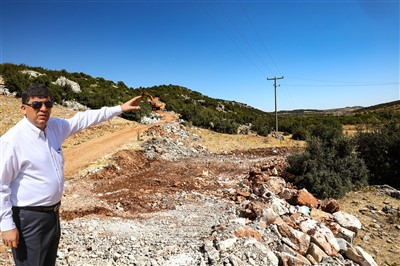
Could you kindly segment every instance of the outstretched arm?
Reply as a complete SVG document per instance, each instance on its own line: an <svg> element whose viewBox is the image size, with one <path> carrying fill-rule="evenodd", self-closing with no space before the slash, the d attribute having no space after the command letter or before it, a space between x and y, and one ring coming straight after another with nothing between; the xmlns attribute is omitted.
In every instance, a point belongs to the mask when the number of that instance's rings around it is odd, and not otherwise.
<svg viewBox="0 0 400 266"><path fill-rule="evenodd" d="M139 110L140 108L141 107L137 104L139 103L143 96L137 96L126 102L121 105L122 111L125 112L135 110Z"/></svg>

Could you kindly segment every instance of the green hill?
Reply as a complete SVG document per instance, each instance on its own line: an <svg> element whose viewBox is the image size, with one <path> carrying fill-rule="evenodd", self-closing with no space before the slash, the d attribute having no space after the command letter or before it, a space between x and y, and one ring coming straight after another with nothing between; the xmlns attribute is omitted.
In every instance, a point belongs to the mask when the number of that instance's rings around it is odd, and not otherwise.
<svg viewBox="0 0 400 266"><path fill-rule="evenodd" d="M238 133L242 127L263 136L269 134L275 125L275 117L273 113L265 112L242 103L220 99L211 98L200 93L178 85L162 85L144 88L134 88L126 86L123 81L114 82L100 77L93 77L81 72L70 73L65 70L50 70L39 67L28 66L23 64L19 65L5 63L0 65L0 74L7 93L12 93L19 97L24 89L33 83L39 83L47 85L52 91L53 99L58 103L64 105L68 102L76 102L93 109L105 106L111 106L119 104L145 91L165 102L167 111L173 111L179 114L181 118L190 124L219 132L233 134ZM352 125L381 123L389 119L400 118L400 100L367 108L351 107L326 110L305 110L283 111L279 112L279 130L291 134L305 131L309 131L310 127L332 120L343 125L348 124ZM143 108L141 112L123 114L125 118L138 121L145 114L151 112L150 108Z"/></svg>
<svg viewBox="0 0 400 266"><path fill-rule="evenodd" d="M32 67L25 65L18 65L7 63L0 65L0 73L9 92L13 93L17 96L21 96L22 91L32 83L40 83L45 84L50 87L54 100L61 105L68 101L74 101L93 109L105 106L111 106L119 104L145 91L156 97L167 104L166 109L180 114L181 118L194 125L220 132L233 134L238 132L239 127L244 125L261 135L267 135L273 126L274 121L272 115L242 103L211 98L181 86L175 85L163 85L146 88L132 88L127 86L121 81L115 82L99 77L92 77L84 73L70 73L64 70L48 70L41 67ZM123 114L127 119L137 120L144 114L143 113ZM63 76L69 82L68 84L57 82ZM149 109L144 108L144 112L150 112Z"/></svg>
<svg viewBox="0 0 400 266"><path fill-rule="evenodd" d="M389 112L400 112L400 100L399 100L397 101L396 101L380 104L368 107L362 108L354 112L363 114L370 113Z"/></svg>

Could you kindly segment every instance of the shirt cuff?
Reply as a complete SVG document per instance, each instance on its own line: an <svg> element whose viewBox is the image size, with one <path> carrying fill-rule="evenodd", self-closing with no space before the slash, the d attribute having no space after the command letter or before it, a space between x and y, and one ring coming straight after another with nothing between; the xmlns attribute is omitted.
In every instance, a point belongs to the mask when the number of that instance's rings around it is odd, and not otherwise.
<svg viewBox="0 0 400 266"><path fill-rule="evenodd" d="M1 231L6 231L11 230L15 228L16 228L16 226L14 222L12 217L10 218L8 218L2 219L1 224Z"/></svg>
<svg viewBox="0 0 400 266"><path fill-rule="evenodd" d="M110 107L112 112L116 114L117 115L122 114L122 109L121 105L117 105L119 106Z"/></svg>

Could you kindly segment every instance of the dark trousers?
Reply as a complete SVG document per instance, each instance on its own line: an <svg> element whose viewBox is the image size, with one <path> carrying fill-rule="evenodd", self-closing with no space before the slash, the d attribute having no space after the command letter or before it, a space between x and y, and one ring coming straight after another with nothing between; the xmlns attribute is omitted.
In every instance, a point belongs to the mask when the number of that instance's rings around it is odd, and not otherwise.
<svg viewBox="0 0 400 266"><path fill-rule="evenodd" d="M20 235L19 236L19 244L17 249L13 249L13 255L16 266L50 266L55 265L57 254L58 246L61 234L60 227L59 212L42 212L13 208L13 217Z"/></svg>

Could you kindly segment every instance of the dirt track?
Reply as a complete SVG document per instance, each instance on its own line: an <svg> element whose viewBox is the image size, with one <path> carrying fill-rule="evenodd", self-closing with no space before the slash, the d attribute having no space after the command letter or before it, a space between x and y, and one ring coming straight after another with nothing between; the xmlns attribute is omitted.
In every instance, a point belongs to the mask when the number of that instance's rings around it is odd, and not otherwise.
<svg viewBox="0 0 400 266"><path fill-rule="evenodd" d="M92 162L105 155L113 152L123 145L130 142L136 138L138 133L149 128L151 126L147 125L133 128L129 128L122 131L107 134L99 138L94 139L90 141L77 146L75 146L64 151L65 165L65 178L69 178L77 174L80 170L84 169Z"/></svg>
<svg viewBox="0 0 400 266"><path fill-rule="evenodd" d="M102 136L64 150L65 166L64 170L66 179L70 178L79 173L83 169L89 166L93 162L106 155L114 152L124 145L136 141L140 133L157 124L152 124L153 125L142 125L134 127L125 128L124 130L106 134ZM172 114L166 113L162 113L163 119L160 123L164 123L176 119Z"/></svg>

